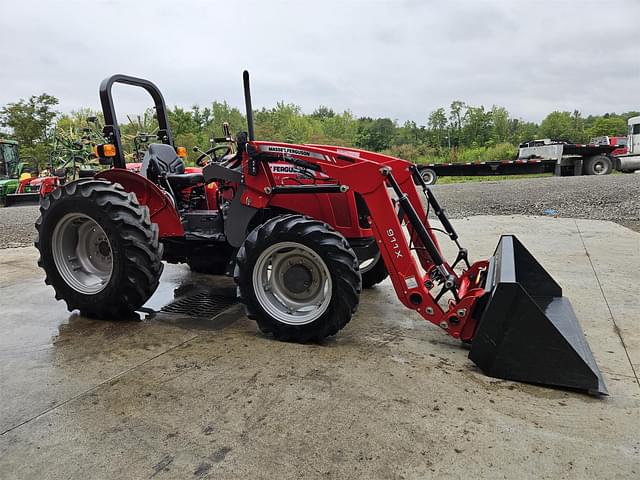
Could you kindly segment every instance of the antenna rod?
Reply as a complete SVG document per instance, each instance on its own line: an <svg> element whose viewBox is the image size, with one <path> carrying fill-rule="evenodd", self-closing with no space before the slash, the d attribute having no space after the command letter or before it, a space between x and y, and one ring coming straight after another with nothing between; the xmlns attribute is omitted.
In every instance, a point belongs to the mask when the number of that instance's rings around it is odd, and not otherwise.
<svg viewBox="0 0 640 480"><path fill-rule="evenodd" d="M249 73L246 69L243 73L244 91L246 110L246 114L248 129L248 135L249 141L255 141L254 132L253 114L252 107L250 90L249 77Z"/></svg>

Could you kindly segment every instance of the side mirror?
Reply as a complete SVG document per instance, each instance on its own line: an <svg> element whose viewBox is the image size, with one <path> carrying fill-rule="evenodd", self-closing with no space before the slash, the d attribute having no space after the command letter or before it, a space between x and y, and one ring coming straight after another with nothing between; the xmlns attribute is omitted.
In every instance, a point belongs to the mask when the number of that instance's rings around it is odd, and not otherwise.
<svg viewBox="0 0 640 480"><path fill-rule="evenodd" d="M112 164L112 159L108 157L99 157L99 164L105 166L111 166Z"/></svg>
<svg viewBox="0 0 640 480"><path fill-rule="evenodd" d="M66 176L66 169L63 167L55 169L54 174L56 176L60 178L65 178Z"/></svg>
<svg viewBox="0 0 640 480"><path fill-rule="evenodd" d="M87 116L87 122L92 123L96 123L97 121L97 117L93 116L89 116L88 118Z"/></svg>

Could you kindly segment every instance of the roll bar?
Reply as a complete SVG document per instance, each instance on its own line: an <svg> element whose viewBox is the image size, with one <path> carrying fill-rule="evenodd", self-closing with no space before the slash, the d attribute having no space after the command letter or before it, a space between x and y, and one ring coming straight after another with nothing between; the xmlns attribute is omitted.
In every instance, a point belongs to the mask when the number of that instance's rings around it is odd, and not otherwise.
<svg viewBox="0 0 640 480"><path fill-rule="evenodd" d="M116 150L116 155L114 159L113 166L120 168L125 168L125 161L122 146L119 128L112 96L112 90L113 84L118 83L129 85L142 88L150 94L153 100L159 126L158 137L163 143L173 146L173 138L168 119L166 105L163 97L160 91L156 85L150 81L144 79L121 74L116 74L104 79L100 84L99 91L100 99L105 122L103 133L107 141L115 146Z"/></svg>

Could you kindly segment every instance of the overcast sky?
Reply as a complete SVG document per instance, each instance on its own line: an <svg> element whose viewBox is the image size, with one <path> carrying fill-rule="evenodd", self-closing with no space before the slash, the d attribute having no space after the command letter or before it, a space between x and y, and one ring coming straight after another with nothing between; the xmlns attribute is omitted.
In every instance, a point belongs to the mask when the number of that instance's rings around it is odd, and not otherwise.
<svg viewBox="0 0 640 480"><path fill-rule="evenodd" d="M295 103L310 112L321 103L340 111L350 109L355 115L383 116L425 124L428 112L457 98L473 105L503 105L515 116L539 122L550 110L581 110L583 114L640 110L640 0L458 0L450 1L410 0L271 0L267 1L141 0L3 0L0 20L0 105L43 92L59 97L61 112L87 106L98 108L98 86L103 77L116 72L149 78L161 88L168 104L187 106L225 99L235 106L242 106L241 72L246 68L251 72L254 107L271 106L280 100ZM134 94L129 87L120 87L115 95L122 112L135 113L149 105L142 94Z"/></svg>

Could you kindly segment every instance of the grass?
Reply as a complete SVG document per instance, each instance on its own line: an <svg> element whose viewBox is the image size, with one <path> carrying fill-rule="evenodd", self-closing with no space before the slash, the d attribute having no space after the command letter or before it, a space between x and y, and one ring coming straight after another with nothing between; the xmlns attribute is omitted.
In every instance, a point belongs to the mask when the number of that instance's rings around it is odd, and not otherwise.
<svg viewBox="0 0 640 480"><path fill-rule="evenodd" d="M469 183L474 182L499 181L506 180L518 180L553 176L553 173L541 173L539 174L507 175L476 176L450 176L438 177L437 184Z"/></svg>

